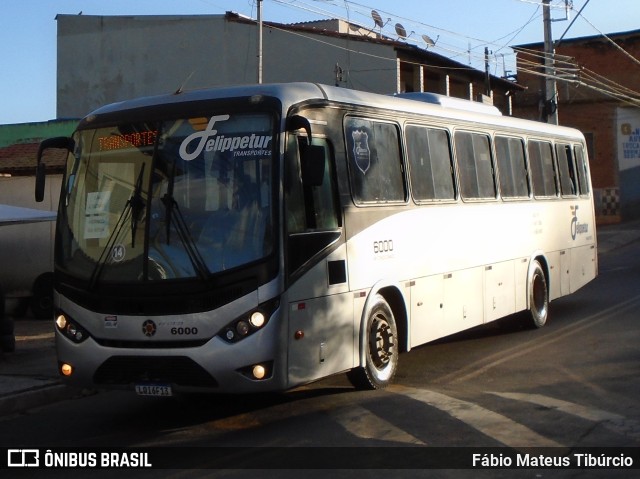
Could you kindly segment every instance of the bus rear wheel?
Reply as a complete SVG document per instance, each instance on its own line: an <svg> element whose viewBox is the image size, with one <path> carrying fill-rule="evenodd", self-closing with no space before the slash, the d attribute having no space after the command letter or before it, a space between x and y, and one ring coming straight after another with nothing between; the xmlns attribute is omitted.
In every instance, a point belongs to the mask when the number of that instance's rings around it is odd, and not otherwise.
<svg viewBox="0 0 640 479"><path fill-rule="evenodd" d="M381 389L387 387L392 381L396 371L398 362L398 336L396 322L390 306L382 296L377 294L367 316L365 339L363 346L365 350L365 364L349 372L348 377L351 383L358 389Z"/></svg>
<svg viewBox="0 0 640 479"><path fill-rule="evenodd" d="M531 327L540 328L546 324L549 311L549 295L546 277L542 267L538 261L534 261L529 279L529 314Z"/></svg>

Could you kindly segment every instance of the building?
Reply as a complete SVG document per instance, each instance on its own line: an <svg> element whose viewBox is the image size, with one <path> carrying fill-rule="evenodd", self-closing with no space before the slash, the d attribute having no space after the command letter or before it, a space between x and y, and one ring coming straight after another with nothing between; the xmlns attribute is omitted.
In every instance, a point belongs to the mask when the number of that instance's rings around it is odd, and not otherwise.
<svg viewBox="0 0 640 479"><path fill-rule="evenodd" d="M248 84L257 82L258 60L257 50L258 30L255 20L229 12L223 15L187 16L108 16L58 15L57 117L81 117L101 105L130 98L172 92L182 89L194 89L234 84ZM475 100L482 94L492 97L494 104L508 114L512 94L523 89L513 82L493 76L429 51L426 42L422 46L384 36L365 28L338 19L287 25L265 21L263 29L263 83L309 81L386 94L409 91L427 91Z"/></svg>
<svg viewBox="0 0 640 479"><path fill-rule="evenodd" d="M555 46L557 86L557 109L560 124L580 129L586 135L589 151L591 172L599 223L608 223L640 217L640 30L577 38L563 41ZM543 121L545 112L544 97L543 43L514 46L518 53L517 70L517 82L526 87L527 91L516 96L514 103L514 114L521 117Z"/></svg>

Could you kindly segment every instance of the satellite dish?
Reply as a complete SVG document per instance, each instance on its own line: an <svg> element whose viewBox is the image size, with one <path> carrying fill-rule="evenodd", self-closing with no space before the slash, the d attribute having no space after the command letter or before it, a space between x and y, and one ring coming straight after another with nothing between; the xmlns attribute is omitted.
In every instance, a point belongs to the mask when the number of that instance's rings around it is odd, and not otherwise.
<svg viewBox="0 0 640 479"><path fill-rule="evenodd" d="M399 37L404 39L405 38L407 37L407 33L406 30L402 24L398 23L396 23L395 28L395 30Z"/></svg>
<svg viewBox="0 0 640 479"><path fill-rule="evenodd" d="M384 26L383 20L381 16L376 10L372 10L371 12L371 16L374 22L375 26L380 27L378 28L383 28Z"/></svg>
<svg viewBox="0 0 640 479"><path fill-rule="evenodd" d="M428 35L424 34L420 36L422 37L422 39L428 47L432 47L435 46L435 43Z"/></svg>

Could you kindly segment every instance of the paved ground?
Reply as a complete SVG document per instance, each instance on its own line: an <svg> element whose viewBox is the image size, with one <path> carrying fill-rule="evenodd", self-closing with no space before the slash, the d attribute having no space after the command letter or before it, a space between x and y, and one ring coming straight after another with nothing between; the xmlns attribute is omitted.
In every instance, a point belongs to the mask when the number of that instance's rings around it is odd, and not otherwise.
<svg viewBox="0 0 640 479"><path fill-rule="evenodd" d="M12 353L0 353L0 416L18 413L28 409L82 394L81 391L63 386L58 377L54 341L54 323L49 320L38 320L27 318L15 319L16 350ZM598 229L599 254L604 254L640 239L640 220L616 225L605 226Z"/></svg>

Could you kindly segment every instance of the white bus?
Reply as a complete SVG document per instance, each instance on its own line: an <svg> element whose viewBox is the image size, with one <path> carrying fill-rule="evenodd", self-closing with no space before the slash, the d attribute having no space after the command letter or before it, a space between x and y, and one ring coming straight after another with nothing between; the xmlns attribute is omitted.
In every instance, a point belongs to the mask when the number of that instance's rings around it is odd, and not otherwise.
<svg viewBox="0 0 640 479"><path fill-rule="evenodd" d="M45 140L40 150L55 147L69 149L59 206L55 255L55 323L60 373L72 384L105 388L127 388L144 395L167 395L182 391L252 392L287 389L345 371L356 386L379 389L392 382L400 353L427 342L528 309L532 325L542 327L547 322L549 301L577 290L597 275L595 220L584 137L576 130L501 116L494 107L428 94L393 97L306 83L226 88L139 99L102 107L82 120L72 138ZM41 164L38 189L44 184Z"/></svg>

